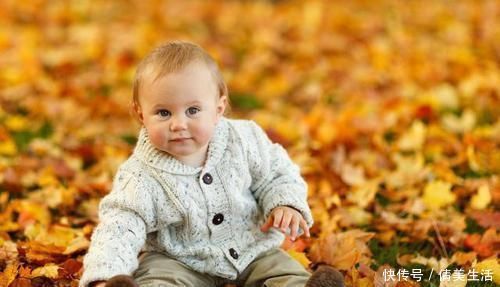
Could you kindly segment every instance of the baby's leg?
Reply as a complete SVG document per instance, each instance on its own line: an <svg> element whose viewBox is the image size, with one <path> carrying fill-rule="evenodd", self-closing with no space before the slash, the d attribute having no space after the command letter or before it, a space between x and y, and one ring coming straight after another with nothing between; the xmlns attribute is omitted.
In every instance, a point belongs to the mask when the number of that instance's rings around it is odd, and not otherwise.
<svg viewBox="0 0 500 287"><path fill-rule="evenodd" d="M141 257L138 269L134 273L133 275L137 283L141 287L174 287L181 286L192 287L205 286L210 287L215 286L215 280L209 275L200 273L191 269L186 265L163 254L154 252L148 252Z"/></svg>
<svg viewBox="0 0 500 287"><path fill-rule="evenodd" d="M301 264L291 257L284 251L280 249L274 249L260 256L249 265L241 275L239 279L244 282L244 287L259 287L263 286L268 287L302 287L306 285L306 283L311 275Z"/></svg>

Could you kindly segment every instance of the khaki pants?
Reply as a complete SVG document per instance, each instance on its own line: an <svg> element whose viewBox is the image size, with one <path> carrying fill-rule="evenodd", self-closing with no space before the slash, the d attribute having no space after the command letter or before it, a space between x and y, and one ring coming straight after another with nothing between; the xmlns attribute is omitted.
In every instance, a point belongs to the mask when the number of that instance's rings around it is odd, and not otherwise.
<svg viewBox="0 0 500 287"><path fill-rule="evenodd" d="M252 262L240 275L237 279L233 281L226 279L197 272L191 269L186 265L163 254L152 252L147 253L141 257L139 268L134 272L134 276L140 287L171 287L175 286L198 287L218 287L228 283L246 287L304 287L310 275L303 266L281 249L274 249L261 255Z"/></svg>

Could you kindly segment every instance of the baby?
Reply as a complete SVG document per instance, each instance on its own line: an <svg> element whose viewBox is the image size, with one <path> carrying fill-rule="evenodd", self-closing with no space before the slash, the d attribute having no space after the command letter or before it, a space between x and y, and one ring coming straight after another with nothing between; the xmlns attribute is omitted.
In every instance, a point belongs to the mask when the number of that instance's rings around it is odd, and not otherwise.
<svg viewBox="0 0 500 287"><path fill-rule="evenodd" d="M228 102L227 88L215 61L199 46L189 42L173 41L156 48L138 66L134 82L133 101L134 110L142 125L137 143L132 155L119 169L115 177L112 190L101 202L99 212L100 222L93 233L90 248L84 260L84 272L79 286L222 286L229 283L244 286L343 286L341 273L325 264L311 275L304 267L279 248L284 239L284 233L288 231L293 241L300 235L309 236L309 229L313 221L307 202L307 189L298 169L281 146L270 141L263 130L252 121L227 119L224 115Z"/></svg>

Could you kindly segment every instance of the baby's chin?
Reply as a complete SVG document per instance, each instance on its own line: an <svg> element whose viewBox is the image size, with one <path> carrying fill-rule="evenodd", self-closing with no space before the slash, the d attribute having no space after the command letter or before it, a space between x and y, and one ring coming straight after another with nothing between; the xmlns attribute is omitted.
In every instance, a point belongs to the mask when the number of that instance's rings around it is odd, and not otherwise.
<svg viewBox="0 0 500 287"><path fill-rule="evenodd" d="M162 150L165 152L177 158L178 157L186 157L194 155L200 152L200 148L193 144L186 144L186 145L171 147Z"/></svg>

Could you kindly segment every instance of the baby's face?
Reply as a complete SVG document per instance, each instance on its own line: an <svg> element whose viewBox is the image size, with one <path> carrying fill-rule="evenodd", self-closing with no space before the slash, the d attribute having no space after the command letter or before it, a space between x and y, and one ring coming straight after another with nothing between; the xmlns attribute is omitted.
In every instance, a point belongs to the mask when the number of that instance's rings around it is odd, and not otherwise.
<svg viewBox="0 0 500 287"><path fill-rule="evenodd" d="M140 91L140 107L139 116L149 135L151 142L156 148L169 154L188 165L201 166L205 160L208 144L212 136L217 122L223 114L226 104L226 98L219 96L217 85L207 66L199 62L192 62L180 71L168 74L154 81L145 78Z"/></svg>

